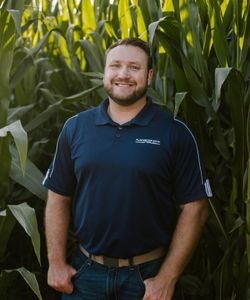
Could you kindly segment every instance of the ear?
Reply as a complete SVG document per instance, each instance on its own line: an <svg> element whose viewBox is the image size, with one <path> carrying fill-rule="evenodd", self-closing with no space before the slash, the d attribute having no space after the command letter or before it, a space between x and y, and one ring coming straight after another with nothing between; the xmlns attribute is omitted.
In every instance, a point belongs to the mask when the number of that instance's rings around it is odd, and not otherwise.
<svg viewBox="0 0 250 300"><path fill-rule="evenodd" d="M151 84L153 76L153 69L149 69L151 70L148 70L147 80L148 82L148 86Z"/></svg>

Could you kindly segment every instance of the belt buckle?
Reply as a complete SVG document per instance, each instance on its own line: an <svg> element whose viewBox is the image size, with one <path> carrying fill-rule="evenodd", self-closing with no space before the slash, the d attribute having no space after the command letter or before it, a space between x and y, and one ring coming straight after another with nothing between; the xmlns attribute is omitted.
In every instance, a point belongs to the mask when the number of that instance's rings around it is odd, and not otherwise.
<svg viewBox="0 0 250 300"><path fill-rule="evenodd" d="M113 258L105 256L103 256L103 264L110 267L119 267L119 259L117 258Z"/></svg>

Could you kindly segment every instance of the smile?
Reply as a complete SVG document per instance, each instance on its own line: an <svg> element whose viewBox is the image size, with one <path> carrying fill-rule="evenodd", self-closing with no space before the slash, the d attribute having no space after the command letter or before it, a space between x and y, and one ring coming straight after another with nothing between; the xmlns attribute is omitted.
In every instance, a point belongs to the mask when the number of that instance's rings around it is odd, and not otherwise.
<svg viewBox="0 0 250 300"><path fill-rule="evenodd" d="M131 83L115 83L116 86L126 87L129 86L129 87L134 85Z"/></svg>

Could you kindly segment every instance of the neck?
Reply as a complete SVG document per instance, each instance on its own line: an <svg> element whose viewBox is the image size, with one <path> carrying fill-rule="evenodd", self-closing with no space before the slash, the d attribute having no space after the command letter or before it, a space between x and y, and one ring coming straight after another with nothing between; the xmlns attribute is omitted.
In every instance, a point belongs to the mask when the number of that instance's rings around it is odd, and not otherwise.
<svg viewBox="0 0 250 300"><path fill-rule="evenodd" d="M123 124L128 122L134 118L142 109L145 106L146 102L146 97L139 100L133 104L128 106L123 106L116 103L111 99L109 97L109 104L107 112L113 121L119 124Z"/></svg>

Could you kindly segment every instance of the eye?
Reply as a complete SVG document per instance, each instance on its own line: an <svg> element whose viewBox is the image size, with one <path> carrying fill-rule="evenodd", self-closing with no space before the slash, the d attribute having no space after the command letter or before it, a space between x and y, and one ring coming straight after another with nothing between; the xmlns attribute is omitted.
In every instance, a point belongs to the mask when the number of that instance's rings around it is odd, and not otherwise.
<svg viewBox="0 0 250 300"><path fill-rule="evenodd" d="M121 66L117 63L114 63L109 66L114 69L115 69L120 67Z"/></svg>
<svg viewBox="0 0 250 300"><path fill-rule="evenodd" d="M131 70L135 70L136 71L140 69L140 67L136 65L132 65L129 67Z"/></svg>

